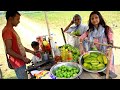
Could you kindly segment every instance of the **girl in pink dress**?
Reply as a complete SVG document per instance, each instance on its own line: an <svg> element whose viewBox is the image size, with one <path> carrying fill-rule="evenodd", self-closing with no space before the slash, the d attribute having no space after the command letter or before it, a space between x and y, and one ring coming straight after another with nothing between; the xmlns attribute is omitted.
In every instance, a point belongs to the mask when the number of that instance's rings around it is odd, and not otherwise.
<svg viewBox="0 0 120 90"><path fill-rule="evenodd" d="M109 44L113 45L113 33L110 27L107 25L106 24L101 14L99 14L101 13L97 11L93 11L90 15L89 17L89 21L88 24L89 28L84 34L80 36L80 42L84 40L86 41L85 47L84 50L82 44L80 45L81 51L81 53L83 53L90 50L91 50L95 45L97 49L102 52L106 54L107 55L108 55L108 51L110 47L105 46L97 44L91 43L92 42L96 42L105 44ZM110 66L110 70L114 72L114 59L113 50L111 53ZM89 41L90 39L90 42L87 42L86 39L86 37Z"/></svg>

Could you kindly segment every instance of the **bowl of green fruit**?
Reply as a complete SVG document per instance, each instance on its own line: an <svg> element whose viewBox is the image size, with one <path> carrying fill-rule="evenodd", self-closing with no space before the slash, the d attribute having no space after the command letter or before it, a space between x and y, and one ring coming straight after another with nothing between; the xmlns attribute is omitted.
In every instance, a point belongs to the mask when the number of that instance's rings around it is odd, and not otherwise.
<svg viewBox="0 0 120 90"><path fill-rule="evenodd" d="M108 59L105 54L99 51L88 51L88 52L80 56L79 62L83 69L89 72L95 73L104 71L106 68L108 63Z"/></svg>
<svg viewBox="0 0 120 90"><path fill-rule="evenodd" d="M83 68L82 70L82 66L77 63L73 62L60 62L51 67L50 72L52 75L56 77L56 79L75 79L82 74Z"/></svg>

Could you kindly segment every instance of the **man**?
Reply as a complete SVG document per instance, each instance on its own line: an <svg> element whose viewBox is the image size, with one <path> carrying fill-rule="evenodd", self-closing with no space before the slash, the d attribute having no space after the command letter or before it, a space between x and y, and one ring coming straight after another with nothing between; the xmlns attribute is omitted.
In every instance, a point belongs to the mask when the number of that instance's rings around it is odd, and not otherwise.
<svg viewBox="0 0 120 90"><path fill-rule="evenodd" d="M34 54L34 51L28 49L22 45L20 38L16 31L15 31L13 27L15 26L15 27L20 23L19 19L20 21L20 16L21 16L19 12L15 11L7 11L6 14L6 18L7 22L5 27L4 28L2 32L2 36L4 43L6 52L6 56L10 56L8 58L8 65L10 64L15 71L16 75L18 79L28 79L28 76L26 72L25 73L26 65L27 64L31 62L30 59L29 60L26 56L26 52L28 52Z"/></svg>
<svg viewBox="0 0 120 90"><path fill-rule="evenodd" d="M88 30L88 26L81 23L82 21L81 16L79 14L75 14L72 20L69 25L65 28L64 32L69 33L73 33L74 31L78 31L79 32L77 36L75 37L68 34L66 35L68 36L67 39L69 40L67 40L69 44L70 44L75 47L80 48L79 45L80 47L79 42L79 36L81 35ZM75 24L74 26L70 26L74 24ZM83 43L84 45L84 42Z"/></svg>

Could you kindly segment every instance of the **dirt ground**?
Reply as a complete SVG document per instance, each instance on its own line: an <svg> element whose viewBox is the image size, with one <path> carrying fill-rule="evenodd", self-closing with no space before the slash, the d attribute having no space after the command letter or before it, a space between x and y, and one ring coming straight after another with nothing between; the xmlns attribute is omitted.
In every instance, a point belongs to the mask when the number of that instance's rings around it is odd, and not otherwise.
<svg viewBox="0 0 120 90"><path fill-rule="evenodd" d="M43 33L45 34L49 33L47 31L47 27L46 25L42 25L38 23L36 23L27 18L23 16L21 16L21 20L19 25L16 27L15 28L16 31L19 35L24 46L30 49L32 49L30 44L31 44L32 41L36 40L36 37L43 34ZM2 69L4 74L9 68L6 67L7 64L5 60L6 60L5 54L4 47L2 39L2 30L5 25L5 24L2 25L0 25L0 31L1 29L0 36L0 45L1 43L0 48L0 55L1 61L0 59L0 64L3 64ZM120 55L119 57L120 53L120 50L116 49L116 51L114 48L113 50L115 54L115 63L116 67L115 68L116 72L115 73L119 76L115 79L120 79ZM118 37L120 36L114 38L115 44L117 44L117 46L120 45L120 44L117 43L120 42L115 40L119 40ZM32 57L32 55L28 53L27 52L27 57L31 59ZM3 20L5 20L4 17ZM115 34L114 35L115 37Z"/></svg>

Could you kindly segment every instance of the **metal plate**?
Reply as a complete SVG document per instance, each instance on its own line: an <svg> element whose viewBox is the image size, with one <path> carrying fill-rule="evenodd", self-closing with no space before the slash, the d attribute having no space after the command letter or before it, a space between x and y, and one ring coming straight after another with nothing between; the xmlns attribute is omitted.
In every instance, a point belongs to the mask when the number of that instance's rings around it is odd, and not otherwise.
<svg viewBox="0 0 120 90"><path fill-rule="evenodd" d="M68 66L73 66L79 69L80 72L75 76L70 78L57 78L56 76L56 79L74 79L81 75L83 70L82 67L82 66L77 63L71 62L60 62L58 63L51 67L53 68L50 69L50 73L55 76L55 72L59 67L63 65Z"/></svg>
<svg viewBox="0 0 120 90"><path fill-rule="evenodd" d="M83 69L89 72L94 73L103 72L105 69L106 71L107 65L105 66L106 67L101 70L99 70L95 71L94 69L94 71L86 69L83 65L84 60L83 57L86 53L87 54L86 52L85 54L81 55L79 59L79 63L82 67ZM96 52L100 53L105 54L99 51L88 51L88 53L95 52ZM107 59L108 61L108 58Z"/></svg>

